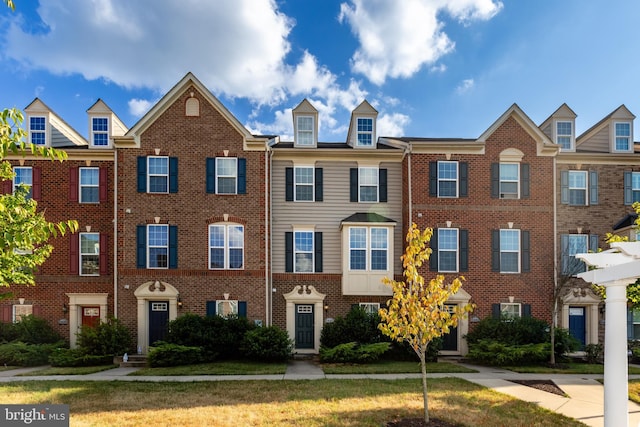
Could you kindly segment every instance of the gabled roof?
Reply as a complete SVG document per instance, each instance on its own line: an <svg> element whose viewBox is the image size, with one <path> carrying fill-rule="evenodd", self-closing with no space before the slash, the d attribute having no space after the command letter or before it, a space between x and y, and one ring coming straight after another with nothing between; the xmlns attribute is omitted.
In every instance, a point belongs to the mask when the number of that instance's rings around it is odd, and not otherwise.
<svg viewBox="0 0 640 427"><path fill-rule="evenodd" d="M514 103L476 140L485 143L488 138L508 119L513 117L523 128L537 143L537 155L555 155L559 149L558 145L553 143L539 128L522 110L518 105Z"/></svg>
<svg viewBox="0 0 640 427"><path fill-rule="evenodd" d="M347 143L354 145L356 145L357 124L355 119L358 117L367 117L373 119L374 125L373 129L374 133L373 137L375 138L376 129L377 127L375 123L378 113L376 109L372 107L370 103L365 99L353 110L351 114L349 127L347 135ZM370 147L375 149L375 146Z"/></svg>
<svg viewBox="0 0 640 427"><path fill-rule="evenodd" d="M590 128L588 129L576 138L576 146L581 141L589 138L600 131L603 127L607 125L611 119L620 119L631 120L635 119L635 115L628 110L626 106L623 104L602 119Z"/></svg>
<svg viewBox="0 0 640 427"><path fill-rule="evenodd" d="M124 134L128 131L127 127L112 109L100 98L86 111L90 115L107 115L111 116L112 123L111 128L111 132L113 136L120 136Z"/></svg>
<svg viewBox="0 0 640 427"><path fill-rule="evenodd" d="M192 86L196 88L205 99L241 134L246 142L256 139L218 99L189 71L181 80L158 101L125 135L134 137L136 141L136 145L139 145L139 141L140 135L166 111L184 92L188 88Z"/></svg>
<svg viewBox="0 0 640 427"><path fill-rule="evenodd" d="M318 114L318 110L305 98L294 108L292 109L292 113L314 114Z"/></svg>
<svg viewBox="0 0 640 427"><path fill-rule="evenodd" d="M556 110L546 119L540 124L539 128L542 129L550 123L552 119L557 118L564 119L568 119L575 120L577 114L565 103L564 103Z"/></svg>
<svg viewBox="0 0 640 427"><path fill-rule="evenodd" d="M50 143L53 148L57 148L83 146L88 146L87 140L82 136L70 125L60 117L49 107L43 102L39 98L35 98L23 111L28 115L44 115L48 116L48 122L51 129L49 133L51 139Z"/></svg>

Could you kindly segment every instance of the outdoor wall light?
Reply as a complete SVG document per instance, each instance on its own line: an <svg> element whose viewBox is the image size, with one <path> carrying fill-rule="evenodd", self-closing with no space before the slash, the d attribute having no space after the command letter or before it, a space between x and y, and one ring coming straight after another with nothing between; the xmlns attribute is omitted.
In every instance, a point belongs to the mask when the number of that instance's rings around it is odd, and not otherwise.
<svg viewBox="0 0 640 427"><path fill-rule="evenodd" d="M324 307L323 307L325 311L328 311L329 309L329 305L324 305Z"/></svg>
<svg viewBox="0 0 640 427"><path fill-rule="evenodd" d="M178 297L177 300L177 306L178 308L182 308L183 306L183 302L182 302L180 297Z"/></svg>
<svg viewBox="0 0 640 427"><path fill-rule="evenodd" d="M68 311L68 307L66 303L63 303L62 309L63 313L67 313Z"/></svg>

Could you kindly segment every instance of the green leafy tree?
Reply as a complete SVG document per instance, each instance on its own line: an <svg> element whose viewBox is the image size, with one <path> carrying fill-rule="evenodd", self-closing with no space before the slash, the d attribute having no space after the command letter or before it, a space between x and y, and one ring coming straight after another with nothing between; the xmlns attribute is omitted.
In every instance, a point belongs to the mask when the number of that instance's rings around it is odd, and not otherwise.
<svg viewBox="0 0 640 427"><path fill-rule="evenodd" d="M380 309L379 313L382 321L379 326L380 330L394 340L408 342L419 357L421 366L425 422L429 422L426 367L426 354L429 344L435 339L447 333L458 324L459 320L473 309L473 305L458 306L451 312L445 304L449 297L457 292L462 285L463 277L457 277L449 284L445 284L445 276L439 275L426 282L419 269L431 254L431 249L427 247L433 233L433 228L427 228L421 232L414 222L405 237L408 244L402 257L404 281L397 281L386 278L382 279L385 284L392 287L393 295L386 309Z"/></svg>
<svg viewBox="0 0 640 427"><path fill-rule="evenodd" d="M43 212L38 212L36 201L28 197L29 187L22 185L12 194L0 195L0 286L7 287L14 285L35 285L34 272L36 268L44 263L53 250L53 245L46 243L53 237L76 231L78 227L77 222L72 220L53 223L46 220ZM18 109L5 109L0 114L0 181L14 179L14 174L11 163L6 159L8 155L24 155L28 153L54 161L64 161L67 157L66 152L48 147L43 147L25 143L26 131L22 128L23 116Z"/></svg>

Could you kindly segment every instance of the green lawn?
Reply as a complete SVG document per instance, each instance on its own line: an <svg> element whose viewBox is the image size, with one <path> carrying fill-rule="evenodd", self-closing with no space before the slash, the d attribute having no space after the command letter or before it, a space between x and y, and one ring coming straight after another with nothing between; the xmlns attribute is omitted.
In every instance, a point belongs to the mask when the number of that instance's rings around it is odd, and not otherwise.
<svg viewBox="0 0 640 427"><path fill-rule="evenodd" d="M542 373L565 374L604 374L604 365L600 364L574 363L562 364L562 368L552 368L544 366L522 366L512 367L504 366L502 368L521 373ZM640 374L640 368L630 366L628 369L628 374Z"/></svg>
<svg viewBox="0 0 640 427"><path fill-rule="evenodd" d="M16 382L0 384L0 395L4 404L69 404L71 426L129 426L152 425L156 427L194 426L235 427L240 425L257 427L294 426L316 427L325 426L380 426L391 420L420 417L423 403L420 380L361 380L271 381L227 381L179 383L173 382L154 382L34 381ZM506 426L515 427L556 427L584 427L584 424L544 409L532 403L521 401L460 379L429 379L429 415L463 426L484 427Z"/></svg>
<svg viewBox="0 0 640 427"><path fill-rule="evenodd" d="M36 376L59 375L83 375L90 374L103 371L117 367L114 365L103 365L101 366L79 367L50 367L37 370L26 373L21 374L18 376Z"/></svg>
<svg viewBox="0 0 640 427"><path fill-rule="evenodd" d="M321 365L325 374L383 374L406 373L420 373L420 362L398 361L378 361L380 362L365 364L332 364L326 363ZM444 362L427 363L427 373L471 373L476 371L454 363Z"/></svg>
<svg viewBox="0 0 640 427"><path fill-rule="evenodd" d="M235 361L218 361L220 362L170 367L144 368L129 375L136 376L168 376L199 375L273 375L284 374L286 370L286 363L268 363Z"/></svg>

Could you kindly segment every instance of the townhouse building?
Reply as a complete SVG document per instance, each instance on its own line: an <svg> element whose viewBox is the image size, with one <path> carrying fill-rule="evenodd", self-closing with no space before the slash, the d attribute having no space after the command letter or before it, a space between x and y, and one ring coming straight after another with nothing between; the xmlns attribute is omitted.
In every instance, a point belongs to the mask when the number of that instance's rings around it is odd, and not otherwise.
<svg viewBox="0 0 640 427"><path fill-rule="evenodd" d="M25 110L29 142L64 149L70 158L62 163L25 156L10 156L17 178L0 186L7 193L22 181L31 185L32 194L51 221L78 219L79 232L53 239L54 253L37 273L36 287L14 287L12 297L0 301L1 321L13 321L28 313L43 316L74 346L79 327L117 316L131 331L141 351L165 336L168 322L184 313L238 315L258 324L286 327L298 353L318 353L323 325L357 305L373 313L387 302L392 290L381 283L383 277L401 279L406 232L411 223L434 228L429 265L422 268L426 278L443 273L447 281L464 275L463 288L449 299L449 306L474 303L477 309L445 337L443 354L466 354L465 334L481 319L490 316L534 316L551 322L554 290L560 290L559 324L585 344L602 341L604 319L601 300L584 281L571 277L586 268L573 255L605 247L604 235L616 229L634 239L632 202L640 200L640 168L633 140L633 114L622 105L581 135L575 136L576 115L565 103L538 126L514 103L477 138L386 137L378 135L378 112L366 99L353 110L344 142L319 142L319 112L308 99L292 109L293 140L287 142L274 135L252 135L195 76L189 72L129 130L101 99L88 109L88 139L80 135L37 98ZM640 337L640 313L629 310L629 338Z"/></svg>

